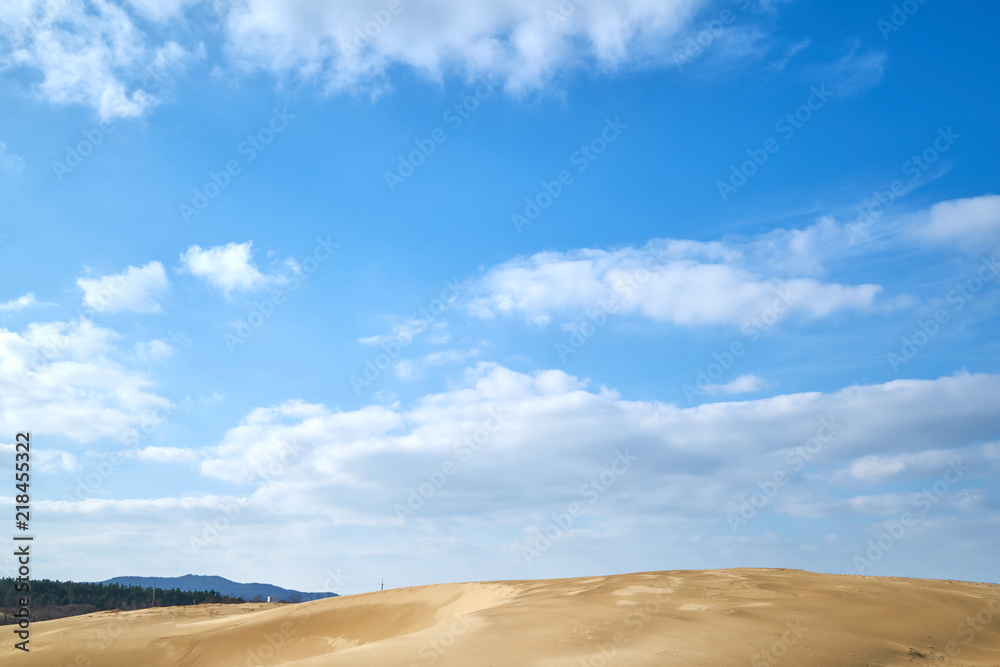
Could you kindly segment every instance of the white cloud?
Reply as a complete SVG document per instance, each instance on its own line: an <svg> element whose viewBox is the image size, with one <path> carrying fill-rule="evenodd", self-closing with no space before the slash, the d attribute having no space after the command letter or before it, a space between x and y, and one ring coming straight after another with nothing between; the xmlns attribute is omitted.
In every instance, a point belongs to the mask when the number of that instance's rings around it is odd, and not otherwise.
<svg viewBox="0 0 1000 667"><path fill-rule="evenodd" d="M210 284L224 293L229 299L234 291L253 291L284 282L283 276L266 275L259 271L252 258L252 241L240 244L231 243L206 249L193 245L180 255L182 264L191 274L204 279Z"/></svg>
<svg viewBox="0 0 1000 667"><path fill-rule="evenodd" d="M908 220L918 238L931 243L951 243L967 249L981 249L984 244L1000 240L1000 196L990 194L976 197L939 202L928 209L909 217Z"/></svg>
<svg viewBox="0 0 1000 667"><path fill-rule="evenodd" d="M429 367L460 363L476 358L480 355L480 350L476 348L464 350L446 350L429 353L418 359L402 359L394 367L396 375L401 379L414 380L419 378L424 370Z"/></svg>
<svg viewBox="0 0 1000 667"><path fill-rule="evenodd" d="M198 452L194 450L176 447L150 446L135 450L126 450L122 453L127 457L155 463L165 463L192 464L198 462L201 457Z"/></svg>
<svg viewBox="0 0 1000 667"><path fill-rule="evenodd" d="M133 427L171 407L169 401L153 393L153 382L141 374L127 370L116 361L121 352L112 344L117 335L86 320L71 322L33 323L21 334L0 328L0 347L4 352L0 357L0 430L16 432L27 424L39 434L60 436L75 442L90 442L103 438L122 438Z"/></svg>
<svg viewBox="0 0 1000 667"><path fill-rule="evenodd" d="M352 413L330 413L324 406L307 404L300 401L291 401L271 408L259 408L250 413L239 426L229 431L218 446L208 451L208 458L200 464L201 472L208 476L233 481L244 481L257 477L267 477L269 467L276 465L284 466L284 462L301 454L300 440L314 443L316 438L332 437L334 442L345 443L349 449L351 443L366 444L386 430L403 426L400 418L382 406L370 406ZM328 466L323 466L323 470L330 471Z"/></svg>
<svg viewBox="0 0 1000 667"><path fill-rule="evenodd" d="M879 481L915 470L921 472L928 472L940 469L946 466L950 458L955 457L955 452L946 450L930 450L914 453L904 453L892 455L870 455L862 457L852 462L847 470L850 476L858 480L869 481Z"/></svg>
<svg viewBox="0 0 1000 667"><path fill-rule="evenodd" d="M427 320L421 319L408 319L402 323L394 326L392 334L378 334L366 337L359 338L358 341L361 345L373 346L397 342L407 346L418 336L427 330L429 324Z"/></svg>
<svg viewBox="0 0 1000 667"><path fill-rule="evenodd" d="M25 163L21 157L9 151L5 143L0 140L0 170L8 174L17 174L25 171Z"/></svg>
<svg viewBox="0 0 1000 667"><path fill-rule="evenodd" d="M200 471L207 476L243 483L254 479L261 507L336 517L339 521L390 522L393 504L406 498L406 489L426 481L423 473L437 470L449 459L461 471L448 483L447 498L437 498L432 517L448 516L488 522L545 507L563 497L617 449L627 449L643 461L621 488L621 515L640 519L645 513L669 512L680 520L721 514L756 482L788 468L786 456L802 448L831 424L835 438L810 458L824 473L801 479L793 494L806 494L821 505L837 494L846 473L864 456L906 457L913 451L937 450L945 455L915 457L920 471L931 471L949 455L967 453L969 444L987 441L1000 425L993 398L1000 389L1000 376L963 374L932 380L900 380L881 385L850 387L830 394L806 393L685 408L653 401L627 401L609 389L587 390L587 383L557 370L524 375L493 364L478 364L462 383L443 393L426 396L411 407L370 406L354 411L333 411L322 405L293 402L254 411L207 454ZM490 500L513 485L535 491L500 507Z"/></svg>
<svg viewBox="0 0 1000 667"><path fill-rule="evenodd" d="M461 0L445 0L432 4L403 1L396 16L384 10L385 3L355 0L332 4L321 0L257 0L231 9L226 22L230 54L240 65L317 80L330 89L340 89L360 84L377 86L390 67L403 65L436 79L449 70L470 76L495 75L512 91L540 87L565 70L588 64L607 70L666 59L664 45L686 27L705 0L594 0L590 2L543 5L517 0L494 0L472 3ZM384 28L373 19L382 13Z"/></svg>
<svg viewBox="0 0 1000 667"><path fill-rule="evenodd" d="M207 496L193 497L144 499L98 499L94 498L76 501L56 501L46 500L36 501L36 505L41 512L56 514L73 514L92 515L99 514L106 517L112 514L156 514L161 515L172 512L203 510L230 510L235 503L243 504L246 499L230 496L205 495Z"/></svg>
<svg viewBox="0 0 1000 667"><path fill-rule="evenodd" d="M545 324L557 313L581 313L603 308L608 313L632 314L685 326L712 324L740 324L771 310L778 317L789 311L812 317L823 317L840 310L871 308L882 288L871 284L852 286L820 282L811 277L781 278L782 268L795 269L794 262L778 269L779 275L763 276L750 268L754 263L776 272L767 262L759 262L754 255L760 255L759 241L741 247L690 241L663 240L650 242L645 248L628 247L613 251L584 249L561 253L547 252L506 262L489 270L481 280L477 296L469 306L470 311L484 318L500 314L519 314L536 323ZM803 236L787 233L783 241L793 244Z"/></svg>
<svg viewBox="0 0 1000 667"><path fill-rule="evenodd" d="M967 540L990 554L997 544L987 527L998 518L987 487L1000 471L995 442L1000 423L995 404L1000 376L960 374L935 380L912 380L685 408L654 401L632 401L556 370L522 374L493 364L479 364L453 387L408 404L341 410L295 400L252 411L215 446L198 452L202 475L238 485L231 496L98 500L40 505L55 521L73 522L70 535L80 535L79 521L133 555L134 536L154 533L181 570L191 563L191 538L203 538L205 522L239 502L240 514L196 559L216 567L244 553L249 571L266 566L274 554L256 556L252 546L263 530L276 531L299 549L337 553L364 573L402 555L431 581L446 577L486 578L556 576L571 564L591 569L633 571L668 556L682 568L727 567L753 560L837 571L851 570L851 559L885 521L913 508L912 495L942 475L948 459L959 457L966 471L962 483L906 534L908 549L892 553L894 571L921 565L943 537ZM585 512L541 560L525 566L516 546L573 502L584 500ZM923 461L908 468L907 485L878 489L850 474L851 465L867 456L904 457L914 454ZM726 518L778 471L789 474L786 483L739 535L732 536ZM619 450L639 459L590 505L580 487L607 471ZM827 426L836 431L800 471L790 467L787 456L800 454ZM420 503L400 527L396 508L414 498ZM324 567L305 563L302 576L321 580ZM172 521L169 533L155 525L168 514ZM462 569L471 552L476 554L475 571ZM775 531L773 513L791 528ZM189 462L194 456L165 450ZM819 546L821 556L802 557Z"/></svg>
<svg viewBox="0 0 1000 667"><path fill-rule="evenodd" d="M35 294L32 292L15 299L0 303L0 311L15 311L24 309L33 305L36 303Z"/></svg>
<svg viewBox="0 0 1000 667"><path fill-rule="evenodd" d="M126 311L142 313L159 313L162 309L155 297L165 293L169 287L169 281L161 262L153 261L142 267L128 267L122 274L110 274L97 279L78 279L76 284L84 290L84 304L98 312L117 312Z"/></svg>
<svg viewBox="0 0 1000 667"><path fill-rule="evenodd" d="M875 87L882 81L887 62L887 53L880 51L869 51L863 54L859 53L860 43L852 43L850 47L848 53L831 63L814 68L812 76L820 79L829 84L835 95L842 96L854 95Z"/></svg>
<svg viewBox="0 0 1000 667"><path fill-rule="evenodd" d="M801 40L790 45L786 48L784 53L781 58L768 66L771 71L781 71L801 52L808 48L812 42L811 38L806 37Z"/></svg>
<svg viewBox="0 0 1000 667"><path fill-rule="evenodd" d="M79 469L79 463L76 457L71 453L63 451L47 449L40 449L34 452L33 461L41 472L50 473L73 472Z"/></svg>
<svg viewBox="0 0 1000 667"><path fill-rule="evenodd" d="M147 44L147 37L134 24L125 9L107 0L50 2L43 0L25 0L17 3L4 3L0 9L0 40L6 47L0 51L0 63L30 68L41 73L42 80L38 87L41 97L56 104L82 104L95 109L102 120L142 116L160 101L143 86L149 72L144 69L147 64L171 68L178 63L177 45L167 45L151 52ZM157 72L158 76L167 73L164 69Z"/></svg>
<svg viewBox="0 0 1000 667"><path fill-rule="evenodd" d="M350 0L334 3L318 0L251 0L247 2L203 3L203 16L219 21L231 65L237 71L259 70L314 82L328 91L364 89L375 93L388 87L388 71L402 66L437 82L451 73L464 78L493 77L514 93L543 89L561 76L578 69L608 72L670 64L671 50L696 27L691 24L709 0L593 0L540 5L522 0L491 0L475 3L447 0L429 4L402 0L397 4L376 0ZM24 0L0 6L0 63L25 67L41 74L40 96L56 104L83 104L95 109L103 120L142 116L162 102L161 87L149 84L148 65L160 76L193 56L174 40L158 46L132 15L157 23L157 34L189 35L179 30L186 10L199 0L126 0L124 5L108 0L49 2L45 0ZM727 39L719 52L738 58L759 56L759 31L752 29L731 31L738 39ZM386 9L389 4L400 9L394 13Z"/></svg>
<svg viewBox="0 0 1000 667"><path fill-rule="evenodd" d="M71 453L54 449L33 447L31 462L32 467L44 473L51 474L69 473L77 471L80 467L78 459ZM17 450L14 444L0 444L0 451L6 456L13 460Z"/></svg>
<svg viewBox="0 0 1000 667"><path fill-rule="evenodd" d="M706 386L704 390L708 395L722 394L726 394L730 395L755 392L767 389L770 385L762 379L751 374L741 376L726 384L711 384Z"/></svg>
<svg viewBox="0 0 1000 667"><path fill-rule="evenodd" d="M160 340L154 340L147 342L137 342L134 350L132 356L135 360L141 363L160 362L168 358L174 353L174 349L168 344Z"/></svg>

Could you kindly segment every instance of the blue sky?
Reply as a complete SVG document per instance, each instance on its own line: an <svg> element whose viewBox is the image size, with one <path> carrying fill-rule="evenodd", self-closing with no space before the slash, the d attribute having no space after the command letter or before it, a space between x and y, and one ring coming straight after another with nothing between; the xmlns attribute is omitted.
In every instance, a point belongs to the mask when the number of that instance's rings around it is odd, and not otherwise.
<svg viewBox="0 0 1000 667"><path fill-rule="evenodd" d="M161 0L25 2L0 8L0 272L0 442L29 429L34 441L33 505L37 576L88 581L123 575L218 574L308 590L359 592L384 576L390 585L675 569L757 566L996 582L1000 442L998 308L997 85L982 69L998 57L991 29L999 10L988 3L813 3L797 0L519 3L318 2Z"/></svg>

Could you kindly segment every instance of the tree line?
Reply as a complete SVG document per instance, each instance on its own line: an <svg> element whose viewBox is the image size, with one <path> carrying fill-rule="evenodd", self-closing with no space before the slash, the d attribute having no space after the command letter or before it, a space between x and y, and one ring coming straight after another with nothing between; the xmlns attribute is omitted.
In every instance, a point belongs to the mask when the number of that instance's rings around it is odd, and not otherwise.
<svg viewBox="0 0 1000 667"><path fill-rule="evenodd" d="M133 585L73 582L39 579L30 581L30 590L26 593L30 599L31 621L47 620L107 610L129 610L210 603L233 604L247 602L243 598L227 596L214 590L204 591L183 591L176 588L155 590L155 603L153 588ZM25 591L15 591L16 579L0 577L0 626L15 622L11 614L19 608L19 597L25 597Z"/></svg>

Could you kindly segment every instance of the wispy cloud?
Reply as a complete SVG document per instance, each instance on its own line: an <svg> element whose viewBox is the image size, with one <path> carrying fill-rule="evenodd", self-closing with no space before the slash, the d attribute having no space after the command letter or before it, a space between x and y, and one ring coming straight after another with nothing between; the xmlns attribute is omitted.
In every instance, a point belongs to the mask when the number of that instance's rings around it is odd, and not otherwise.
<svg viewBox="0 0 1000 667"><path fill-rule="evenodd" d="M24 309L36 304L35 294L31 292L20 297L4 302L0 302L0 311L15 311Z"/></svg>
<svg viewBox="0 0 1000 667"><path fill-rule="evenodd" d="M770 385L763 379L751 374L743 375L728 383L724 384L713 384L707 385L704 389L705 393L710 395L723 394L731 395L756 392L769 388Z"/></svg>
<svg viewBox="0 0 1000 667"><path fill-rule="evenodd" d="M480 356L481 351L477 348L462 350L444 350L430 353L417 359L405 359L398 361L394 368L397 377L408 380L418 379L426 368L451 364L463 363Z"/></svg>
<svg viewBox="0 0 1000 667"><path fill-rule="evenodd" d="M860 43L851 43L848 48L849 52L832 62L813 66L811 76L829 83L839 97L858 94L875 87L881 83L887 64L887 54L883 51L870 50L862 53Z"/></svg>

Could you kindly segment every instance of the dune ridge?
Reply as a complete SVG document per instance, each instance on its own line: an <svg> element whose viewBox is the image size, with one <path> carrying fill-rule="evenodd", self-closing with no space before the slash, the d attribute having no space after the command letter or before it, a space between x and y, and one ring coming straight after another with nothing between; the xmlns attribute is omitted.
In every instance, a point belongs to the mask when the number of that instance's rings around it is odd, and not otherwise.
<svg viewBox="0 0 1000 667"><path fill-rule="evenodd" d="M124 612L105 612L32 624L30 657L7 644L0 649L0 662L66 667L257 667L265 665L379 665L407 667L536 665L542 667L624 665L909 665L1000 666L1000 584L823 574L781 569L733 569L724 570L652 572L552 580L483 582L436 585L346 596L292 605L258 603L161 608Z"/></svg>

